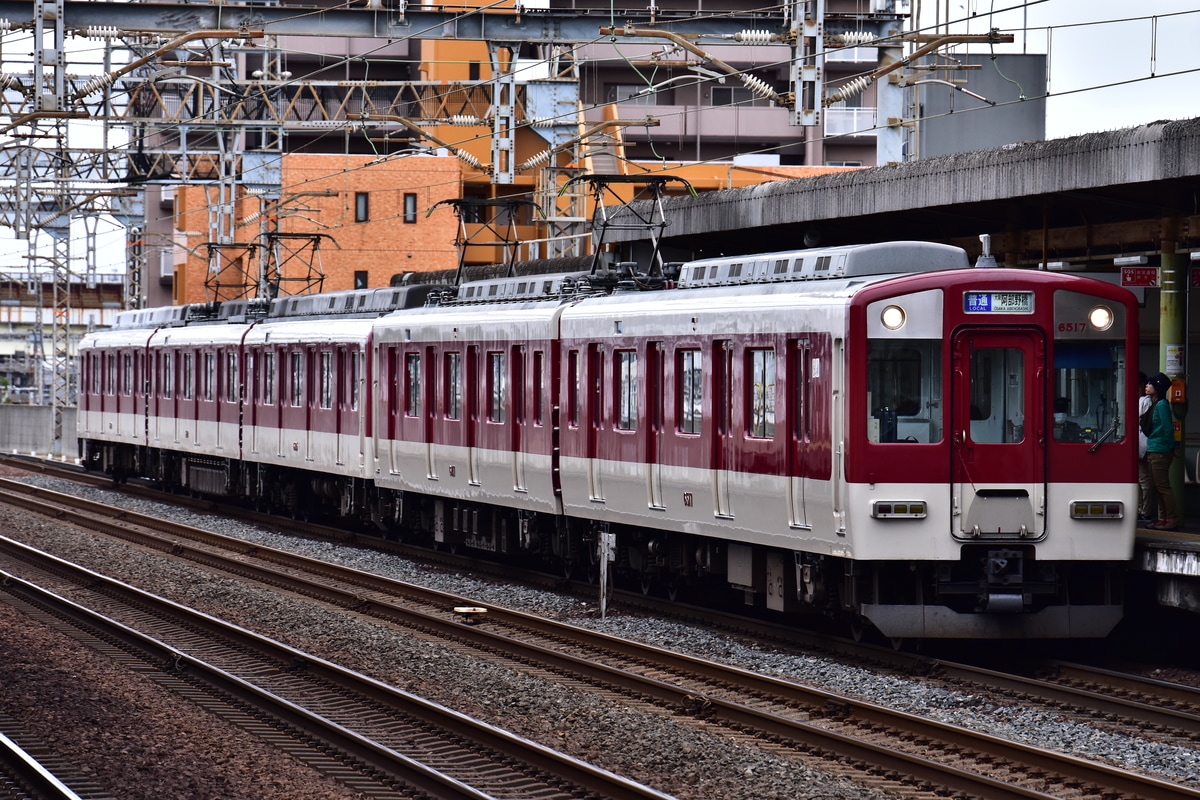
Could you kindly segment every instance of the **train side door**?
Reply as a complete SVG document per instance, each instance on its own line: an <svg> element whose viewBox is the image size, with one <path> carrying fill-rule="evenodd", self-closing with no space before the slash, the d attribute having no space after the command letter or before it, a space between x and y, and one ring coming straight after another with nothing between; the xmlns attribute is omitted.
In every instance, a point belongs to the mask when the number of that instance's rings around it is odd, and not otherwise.
<svg viewBox="0 0 1200 800"><path fill-rule="evenodd" d="M734 429L735 421L733 416L734 400L734 363L732 342L725 340L715 341L713 360L714 364L713 395L714 403L713 418L715 422L713 470L714 512L718 517L733 517L730 492L729 475L735 464L735 451L737 440Z"/></svg>
<svg viewBox="0 0 1200 800"><path fill-rule="evenodd" d="M663 342L652 341L647 343L646 387L645 394L647 407L645 416L647 476L648 503L651 508L660 509L665 508L662 486L661 467L661 452L663 447L664 427L664 387L665 375Z"/></svg>
<svg viewBox="0 0 1200 800"><path fill-rule="evenodd" d="M587 456L589 467L589 495L591 500L601 502L605 501L599 452L603 422L603 350L599 344L588 344L585 384L587 393L585 401L586 415Z"/></svg>
<svg viewBox="0 0 1200 800"><path fill-rule="evenodd" d="M1035 538L1045 534L1045 413L1046 345L1039 331L968 329L954 334L951 410L953 535L968 540Z"/></svg>
<svg viewBox="0 0 1200 800"><path fill-rule="evenodd" d="M794 528L810 528L805 501L805 484L807 477L806 457L810 439L811 425L811 379L812 348L808 339L788 341L787 390L787 449L789 525Z"/></svg>
<svg viewBox="0 0 1200 800"><path fill-rule="evenodd" d="M518 492L528 492L525 478L524 429L527 422L526 395L526 345L517 344L511 346L511 375L508 382L511 387L510 398L501 397L497 400L502 404L508 398L511 406L509 420L510 432L509 444L513 461L513 489Z"/></svg>

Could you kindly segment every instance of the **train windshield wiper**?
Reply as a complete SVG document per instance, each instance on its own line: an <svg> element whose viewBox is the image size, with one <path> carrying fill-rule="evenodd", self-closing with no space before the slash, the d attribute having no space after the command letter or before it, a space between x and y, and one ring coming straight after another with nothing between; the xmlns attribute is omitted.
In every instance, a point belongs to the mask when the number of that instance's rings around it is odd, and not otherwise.
<svg viewBox="0 0 1200 800"><path fill-rule="evenodd" d="M1104 432L1088 450L1089 453L1095 452L1105 442L1116 433L1120 426L1120 421L1119 417L1114 419L1113 423L1108 430Z"/></svg>

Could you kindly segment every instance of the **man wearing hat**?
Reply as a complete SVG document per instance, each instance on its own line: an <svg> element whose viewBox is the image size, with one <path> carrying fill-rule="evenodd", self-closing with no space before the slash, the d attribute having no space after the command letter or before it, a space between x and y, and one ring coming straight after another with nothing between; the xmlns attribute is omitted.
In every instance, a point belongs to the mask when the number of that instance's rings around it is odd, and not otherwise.
<svg viewBox="0 0 1200 800"><path fill-rule="evenodd" d="M1147 382L1144 392L1151 400L1151 409L1143 429L1147 436L1146 457L1153 485L1159 500L1159 518L1147 527L1162 530L1173 530L1178 527L1179 522L1174 494L1170 482L1170 469L1176 445L1172 415L1166 397L1172 381L1161 372L1152 376Z"/></svg>

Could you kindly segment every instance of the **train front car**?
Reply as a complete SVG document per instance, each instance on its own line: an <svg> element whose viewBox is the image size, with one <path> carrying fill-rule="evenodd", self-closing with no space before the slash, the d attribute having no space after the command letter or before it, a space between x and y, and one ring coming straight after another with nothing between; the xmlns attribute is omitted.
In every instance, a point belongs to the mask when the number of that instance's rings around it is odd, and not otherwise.
<svg viewBox="0 0 1200 800"><path fill-rule="evenodd" d="M973 269L910 276L867 286L851 300L847 350L846 535L854 560L853 598L842 598L887 637L898 638L1083 638L1106 636L1122 617L1122 576L1133 550L1137 495L1135 413L1136 308L1128 291L1085 277L1016 269Z"/></svg>

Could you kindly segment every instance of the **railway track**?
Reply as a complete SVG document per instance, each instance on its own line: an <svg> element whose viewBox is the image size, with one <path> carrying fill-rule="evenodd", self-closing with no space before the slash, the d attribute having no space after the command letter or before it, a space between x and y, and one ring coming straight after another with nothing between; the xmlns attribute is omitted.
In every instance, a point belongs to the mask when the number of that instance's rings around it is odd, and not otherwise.
<svg viewBox="0 0 1200 800"><path fill-rule="evenodd" d="M332 602L513 663L588 682L592 685L767 741L833 759L854 761L862 771L890 774L897 783L909 786L937 786L942 790L983 797L1118 796L1165 798L1200 797L1196 791L1150 777L990 737L789 682L762 676L498 608L475 613L471 601L262 548L202 531L178 529L163 539L162 523L20 484L28 508L54 502L40 512L66 516L83 524L116 527L118 534L204 564ZM1193 712L1189 722L1162 723L1162 719L1188 720L1189 711L1159 709L1159 724L1196 724ZM122 518L113 524L96 521L109 512ZM134 530L140 525L158 528L158 532ZM1075 703L1089 702L1081 694Z"/></svg>
<svg viewBox="0 0 1200 800"><path fill-rule="evenodd" d="M71 624L138 662L139 669L207 708L235 718L271 742L370 797L420 796L447 800L619 798L630 800L666 800L663 794L277 642L64 561L8 539L0 537L0 550L31 578L0 570L0 592L37 614ZM76 602L59 595L69 590Z"/></svg>
<svg viewBox="0 0 1200 800"><path fill-rule="evenodd" d="M65 784L49 769L12 739L0 732L0 797L20 798L24 800L83 800L83 798Z"/></svg>

